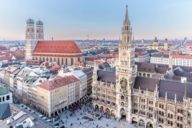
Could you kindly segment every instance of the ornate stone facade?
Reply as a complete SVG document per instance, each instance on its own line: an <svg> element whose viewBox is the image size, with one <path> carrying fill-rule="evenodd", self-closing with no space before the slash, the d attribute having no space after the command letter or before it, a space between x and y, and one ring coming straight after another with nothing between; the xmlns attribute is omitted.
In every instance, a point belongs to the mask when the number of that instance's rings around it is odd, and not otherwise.
<svg viewBox="0 0 192 128"><path fill-rule="evenodd" d="M134 48L132 42L132 32L130 22L128 18L128 13L126 7L126 13L124 23L123 22L122 34L119 46L119 59L116 67L112 67L106 62L102 64L94 66L92 94L93 102L95 109L99 110L111 116L113 116L119 119L124 119L131 123L135 123L138 125L149 128L192 128L192 104L191 100L192 96L192 83L181 77L181 81L170 80L166 79L165 75L166 71L162 71L163 69L161 66L158 68L162 70L157 70L157 66L154 66L154 72L152 69L152 65L145 66L141 69L141 64L135 64L134 59ZM142 71L143 72L150 75L141 75Z"/></svg>
<svg viewBox="0 0 192 128"><path fill-rule="evenodd" d="M116 93L117 114L117 117L122 118L120 117L124 117L129 121L130 121L131 115L131 106L132 108L131 101L131 94L132 94L131 90L133 86L135 77L136 77L137 68L135 67L134 60L134 48L132 42L132 30L128 16L128 11L126 6L126 9L125 20L124 20L122 29L121 38L119 46L119 58L118 65L116 65L116 69L117 79L116 83L117 83L116 91L117 95Z"/></svg>

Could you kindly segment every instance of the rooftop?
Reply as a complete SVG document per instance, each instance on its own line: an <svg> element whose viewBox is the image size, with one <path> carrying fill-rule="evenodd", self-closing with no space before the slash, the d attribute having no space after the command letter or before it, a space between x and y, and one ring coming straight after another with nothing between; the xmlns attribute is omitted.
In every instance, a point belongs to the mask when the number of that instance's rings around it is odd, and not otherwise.
<svg viewBox="0 0 192 128"><path fill-rule="evenodd" d="M9 91L4 87L0 87L0 95L4 95L9 93Z"/></svg>
<svg viewBox="0 0 192 128"><path fill-rule="evenodd" d="M165 58L169 58L169 55L160 53L156 54L154 54L150 57L158 57Z"/></svg>
<svg viewBox="0 0 192 128"><path fill-rule="evenodd" d="M54 56L61 56L66 55L64 56L71 55L69 56L78 55L82 55L82 52L81 51L74 41L67 40L59 41L51 40L47 41L43 40L44 41L38 41L33 53L33 55L46 55L48 54Z"/></svg>
<svg viewBox="0 0 192 128"><path fill-rule="evenodd" d="M159 84L159 96L161 97L165 97L165 96L167 92L167 98L173 100L175 99L175 95L176 95L177 101L183 101L183 99L185 91L185 86L187 86L187 97L192 98L192 91L191 93L192 88L192 84L190 83L182 83L177 81L169 80L161 80Z"/></svg>
<svg viewBox="0 0 192 128"><path fill-rule="evenodd" d="M11 116L11 114L10 105L7 103L3 103L5 104L0 104L0 111L1 109L0 114L0 120L3 120Z"/></svg>
<svg viewBox="0 0 192 128"><path fill-rule="evenodd" d="M145 72L158 73L163 74L167 72L165 71L167 71L169 67L167 65L155 64L143 62L137 62L136 64L138 67L138 71L141 72Z"/></svg>
<svg viewBox="0 0 192 128"><path fill-rule="evenodd" d="M159 79L150 78L140 77L136 77L135 83L134 86L135 89L139 89L140 88L142 90L146 90L146 89L150 91L154 91L156 87L159 83Z"/></svg>
<svg viewBox="0 0 192 128"><path fill-rule="evenodd" d="M192 55L184 54L172 54L171 57L173 58L186 59L192 59Z"/></svg>
<svg viewBox="0 0 192 128"><path fill-rule="evenodd" d="M116 83L116 73L115 68L111 67L107 62L105 62L103 63L98 66L99 68L99 70L97 72L97 78L98 76L97 80L99 81L111 83Z"/></svg>
<svg viewBox="0 0 192 128"><path fill-rule="evenodd" d="M54 79L50 81L47 81L41 84L40 87L42 88L50 91L63 86L73 83L79 81L75 76L72 75L63 77L58 76Z"/></svg>

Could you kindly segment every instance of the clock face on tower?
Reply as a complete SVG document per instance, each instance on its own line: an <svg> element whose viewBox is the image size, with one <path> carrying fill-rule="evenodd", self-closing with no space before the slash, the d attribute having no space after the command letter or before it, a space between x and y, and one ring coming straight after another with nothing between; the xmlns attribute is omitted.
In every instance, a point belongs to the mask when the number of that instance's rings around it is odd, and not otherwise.
<svg viewBox="0 0 192 128"><path fill-rule="evenodd" d="M127 82L128 81L124 78L122 78L120 82L121 88L122 90L126 90Z"/></svg>

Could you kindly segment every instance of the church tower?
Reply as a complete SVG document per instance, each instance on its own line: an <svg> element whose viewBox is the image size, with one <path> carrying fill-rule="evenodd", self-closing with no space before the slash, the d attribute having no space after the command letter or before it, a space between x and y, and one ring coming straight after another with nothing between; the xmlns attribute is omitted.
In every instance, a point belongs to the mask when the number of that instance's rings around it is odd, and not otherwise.
<svg viewBox="0 0 192 128"><path fill-rule="evenodd" d="M39 20L36 22L36 40L44 40L44 35L43 22Z"/></svg>
<svg viewBox="0 0 192 128"><path fill-rule="evenodd" d="M35 45L35 35L34 24L34 20L30 19L28 19L26 23L26 27L25 40L26 41L25 46L25 58L26 62L27 60L31 60L32 58L32 52Z"/></svg>
<svg viewBox="0 0 192 128"><path fill-rule="evenodd" d="M163 49L167 51L169 48L168 39L166 38L163 45Z"/></svg>
<svg viewBox="0 0 192 128"><path fill-rule="evenodd" d="M116 115L120 118L123 118L127 120L127 121L131 121L131 108L132 110L131 99L132 89L135 79L137 71L137 68L135 67L134 58L134 46L132 40L132 30L130 22L128 15L128 6L126 6L126 10L125 17L123 24L119 46L119 57L118 64L116 68L117 81L116 92L117 92L116 97L117 111Z"/></svg>

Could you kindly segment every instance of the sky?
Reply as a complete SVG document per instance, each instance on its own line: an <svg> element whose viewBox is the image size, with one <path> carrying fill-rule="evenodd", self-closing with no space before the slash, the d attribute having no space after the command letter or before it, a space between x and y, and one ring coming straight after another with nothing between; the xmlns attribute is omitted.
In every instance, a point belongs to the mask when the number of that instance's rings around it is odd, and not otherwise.
<svg viewBox="0 0 192 128"><path fill-rule="evenodd" d="M131 23L133 31L134 39L152 39L156 36L160 39L168 38L169 39L178 39L186 37L192 38L192 0L0 0L0 39L13 40L23 40L25 37L26 21L29 17L35 20L42 20L44 23L45 39L49 39L53 38L58 40L71 39L104 39L118 39L121 33L121 29L125 13L125 6L128 5L129 16Z"/></svg>

